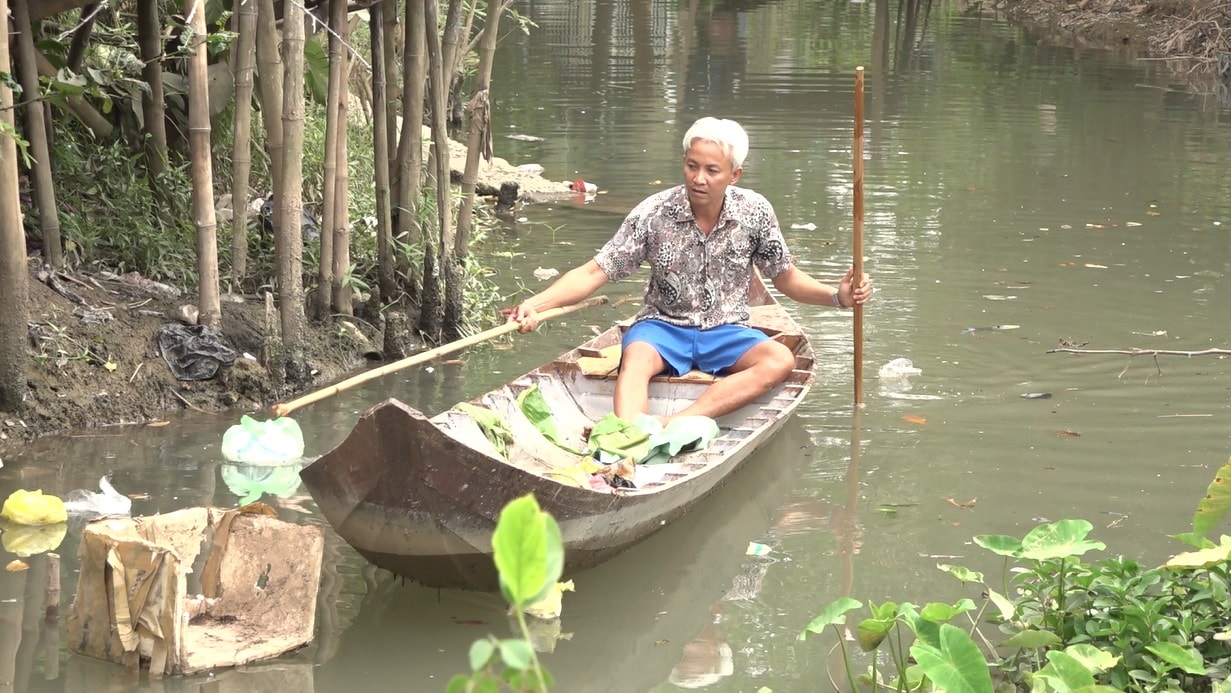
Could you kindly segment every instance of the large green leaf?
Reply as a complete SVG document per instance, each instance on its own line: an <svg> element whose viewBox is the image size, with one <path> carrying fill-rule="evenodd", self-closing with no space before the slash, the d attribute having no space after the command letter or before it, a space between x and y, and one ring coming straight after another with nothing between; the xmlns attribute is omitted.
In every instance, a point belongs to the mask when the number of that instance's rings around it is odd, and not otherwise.
<svg viewBox="0 0 1231 693"><path fill-rule="evenodd" d="M1084 690L1095 685L1093 674L1076 658L1064 652L1054 650L1047 652L1048 664L1030 676L1036 685L1042 681L1046 686L1045 690L1057 691L1059 693L1072 693L1079 690Z"/></svg>
<svg viewBox="0 0 1231 693"><path fill-rule="evenodd" d="M974 543L999 555L1010 557L1018 557L1021 555L1022 547L1021 541L1014 537L1003 535L982 535L973 537Z"/></svg>
<svg viewBox="0 0 1231 693"><path fill-rule="evenodd" d="M942 624L939 629L939 647L917 639L909 650L927 677L940 689L950 693L992 693L993 686L988 666L978 647L965 631L949 624Z"/></svg>
<svg viewBox="0 0 1231 693"><path fill-rule="evenodd" d="M937 568L951 575L963 583L970 583L968 582L980 583L984 583L984 574L961 566L956 566L948 564L937 564Z"/></svg>
<svg viewBox="0 0 1231 693"><path fill-rule="evenodd" d="M1190 552L1181 553L1166 562L1163 567L1174 568L1205 568L1220 564L1231 558L1231 537L1224 535L1220 539L1219 545Z"/></svg>
<svg viewBox="0 0 1231 693"><path fill-rule="evenodd" d="M1201 654L1194 648L1185 648L1170 642L1157 642L1148 644L1145 648L1169 664L1189 674L1201 676L1207 675Z"/></svg>
<svg viewBox="0 0 1231 693"><path fill-rule="evenodd" d="M829 626L836 626L845 622L845 616L849 611L862 607L862 603L850 597L842 597L827 605L805 628L797 638L804 641L809 633L819 633Z"/></svg>
<svg viewBox="0 0 1231 693"><path fill-rule="evenodd" d="M920 610L920 617L927 620L939 623L950 621L956 616L962 613L975 610L977 608L971 599L962 599L952 605L943 603L935 602L927 604Z"/></svg>
<svg viewBox="0 0 1231 693"><path fill-rule="evenodd" d="M1090 550L1102 550L1106 548L1102 542L1091 540L1085 538L1092 528L1092 524L1085 520L1062 520L1058 522L1040 525L1031 530L1022 540L1022 557L1034 560L1044 560L1082 555Z"/></svg>
<svg viewBox="0 0 1231 693"><path fill-rule="evenodd" d="M546 399L538 386L534 385L521 392L518 396L517 401L519 408L527 418L539 431L543 436L563 449L578 455L584 455L584 451L571 448L564 442Z"/></svg>
<svg viewBox="0 0 1231 693"><path fill-rule="evenodd" d="M509 503L502 509L492 540L495 562L499 573L502 592L512 606L521 610L538 600L560 577L563 564L563 549L558 526L550 515L542 511L533 495L528 494Z"/></svg>
<svg viewBox="0 0 1231 693"><path fill-rule="evenodd" d="M1121 661L1122 657L1118 655L1114 655L1098 648L1093 645L1084 643L1069 646L1063 651L1075 658L1094 674L1098 674L1109 670L1115 666Z"/></svg>
<svg viewBox="0 0 1231 693"><path fill-rule="evenodd" d="M1025 630L1015 634L1001 643L1001 647L1032 649L1037 649L1059 645L1062 641L1060 637L1050 631L1030 630Z"/></svg>
<svg viewBox="0 0 1231 693"><path fill-rule="evenodd" d="M891 601L880 604L870 604L869 608L872 613L872 617L861 621L857 627L857 638L861 648L865 652L875 650L891 630L896 622L898 607L896 603Z"/></svg>
<svg viewBox="0 0 1231 693"><path fill-rule="evenodd" d="M1205 495L1199 502L1193 517L1192 526L1193 534L1200 537L1206 536L1231 509L1231 459L1220 468L1209 485Z"/></svg>

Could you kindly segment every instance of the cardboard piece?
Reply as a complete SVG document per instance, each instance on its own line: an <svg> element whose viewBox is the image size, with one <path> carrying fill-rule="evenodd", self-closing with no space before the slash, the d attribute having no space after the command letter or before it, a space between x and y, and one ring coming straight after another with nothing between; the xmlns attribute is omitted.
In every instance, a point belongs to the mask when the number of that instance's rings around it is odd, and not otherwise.
<svg viewBox="0 0 1231 693"><path fill-rule="evenodd" d="M275 657L312 641L323 550L323 529L317 525L297 525L279 520L268 506L256 503L237 509L191 508L153 517L100 520L89 524L83 532L80 550L80 578L67 625L70 651L122 664L131 669L148 668L152 676L190 674ZM187 584L196 564L199 572L199 594Z"/></svg>

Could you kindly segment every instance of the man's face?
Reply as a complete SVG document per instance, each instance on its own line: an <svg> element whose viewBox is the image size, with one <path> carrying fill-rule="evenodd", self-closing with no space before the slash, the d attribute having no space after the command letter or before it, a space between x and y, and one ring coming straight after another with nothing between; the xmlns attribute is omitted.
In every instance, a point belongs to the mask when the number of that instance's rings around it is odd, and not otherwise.
<svg viewBox="0 0 1231 693"><path fill-rule="evenodd" d="M737 182L742 172L742 168L732 170L732 161L718 144L703 140L695 140L684 155L684 169L685 183L690 203L695 213L701 210L716 214L720 209L728 186Z"/></svg>

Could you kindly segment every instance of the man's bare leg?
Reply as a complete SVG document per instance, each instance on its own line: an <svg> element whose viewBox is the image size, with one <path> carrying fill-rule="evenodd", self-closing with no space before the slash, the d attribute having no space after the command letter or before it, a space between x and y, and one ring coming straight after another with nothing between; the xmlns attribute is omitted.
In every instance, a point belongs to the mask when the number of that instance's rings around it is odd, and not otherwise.
<svg viewBox="0 0 1231 693"><path fill-rule="evenodd" d="M617 416L630 422L639 414L648 413L648 389L650 379L662 371L666 366L665 362L654 347L647 342L637 341L630 344L624 349L614 397L614 411Z"/></svg>
<svg viewBox="0 0 1231 693"><path fill-rule="evenodd" d="M708 387L696 401L667 419L683 416L704 416L715 418L736 410L755 400L786 379L794 369L795 359L793 352L782 343L770 340L762 342L748 350L730 369L730 373Z"/></svg>

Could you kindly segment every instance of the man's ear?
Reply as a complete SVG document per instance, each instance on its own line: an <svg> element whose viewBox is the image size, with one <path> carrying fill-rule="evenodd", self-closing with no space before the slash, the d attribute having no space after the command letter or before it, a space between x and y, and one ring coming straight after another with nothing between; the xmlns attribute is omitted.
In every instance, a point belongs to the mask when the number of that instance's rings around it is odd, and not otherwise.
<svg viewBox="0 0 1231 693"><path fill-rule="evenodd" d="M735 169L732 174L731 182L732 184L737 183L741 176L742 172L742 166Z"/></svg>

